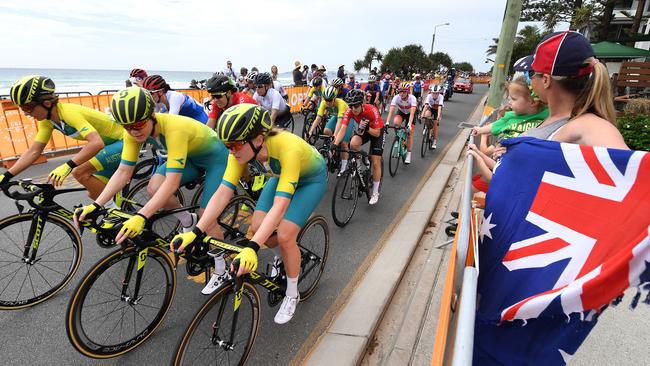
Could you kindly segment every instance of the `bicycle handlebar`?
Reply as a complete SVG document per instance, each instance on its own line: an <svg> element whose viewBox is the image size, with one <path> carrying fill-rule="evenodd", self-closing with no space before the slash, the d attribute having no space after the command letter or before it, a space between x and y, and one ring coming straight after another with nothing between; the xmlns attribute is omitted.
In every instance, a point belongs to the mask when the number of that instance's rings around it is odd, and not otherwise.
<svg viewBox="0 0 650 366"><path fill-rule="evenodd" d="M45 211L51 211L56 210L59 206L58 204L50 205L41 204L43 202L50 201L56 195L73 191L71 190L63 190L57 191L52 184L39 184L31 183L31 179L26 179L24 180L9 182L0 186L0 187L6 196L17 201L26 201L34 208ZM11 191L10 187L20 186L26 192L15 191ZM46 195L38 203L35 199L43 194Z"/></svg>

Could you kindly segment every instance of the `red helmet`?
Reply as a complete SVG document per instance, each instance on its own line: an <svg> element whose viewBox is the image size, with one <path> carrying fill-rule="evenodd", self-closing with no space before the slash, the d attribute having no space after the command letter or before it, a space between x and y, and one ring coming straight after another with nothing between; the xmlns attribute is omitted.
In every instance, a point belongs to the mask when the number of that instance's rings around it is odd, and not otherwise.
<svg viewBox="0 0 650 366"><path fill-rule="evenodd" d="M129 77L138 77L142 79L146 78L148 75L146 71L142 69L136 68L131 70Z"/></svg>
<svg viewBox="0 0 650 366"><path fill-rule="evenodd" d="M143 80L142 87L148 90L152 91L156 91L164 89L169 87L161 75L152 75L147 77Z"/></svg>

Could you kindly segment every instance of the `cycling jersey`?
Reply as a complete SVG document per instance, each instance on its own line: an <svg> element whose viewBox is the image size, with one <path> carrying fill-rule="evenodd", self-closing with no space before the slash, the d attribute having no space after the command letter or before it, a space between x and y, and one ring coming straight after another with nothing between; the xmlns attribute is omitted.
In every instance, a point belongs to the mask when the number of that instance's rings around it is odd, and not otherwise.
<svg viewBox="0 0 650 366"><path fill-rule="evenodd" d="M413 92L416 93L420 93L422 88L422 82L417 80L412 83Z"/></svg>
<svg viewBox="0 0 650 366"><path fill-rule="evenodd" d="M236 92L232 94L231 105L227 106L226 109L232 106L245 103L254 104L258 104L257 101L247 94L242 92ZM218 119L224 109L218 108L216 101L212 99L211 104L211 108L210 112L208 116L211 119Z"/></svg>
<svg viewBox="0 0 650 366"><path fill-rule="evenodd" d="M203 123L207 122L208 117L205 112L202 105L200 105L191 97L185 94L169 90L165 94L169 104L169 111L164 104L160 103L157 104L156 112L161 113L166 113L184 116L197 120Z"/></svg>
<svg viewBox="0 0 650 366"><path fill-rule="evenodd" d="M224 157L229 153L214 131L205 125L198 123L194 120L183 116L167 114L157 114L155 129L160 133L156 139L167 151L167 171L172 172L182 172L189 157L205 155L215 149L223 152ZM130 166L134 166L137 162L141 144L134 139L131 135L126 132L124 134L124 147L122 152L121 163Z"/></svg>
<svg viewBox="0 0 650 366"><path fill-rule="evenodd" d="M375 83L376 84L367 84L364 89L366 92L371 94L371 96L370 101L374 103L375 99L377 98L377 94L381 92L380 89L379 85Z"/></svg>
<svg viewBox="0 0 650 366"><path fill-rule="evenodd" d="M275 195L284 197L291 198L299 185L302 183L319 180L325 170L325 162L317 150L299 137L289 132L283 131L265 138L265 142L268 152L268 164L271 172L275 175L280 175ZM239 180L246 168L246 164L239 164L231 153L228 158L228 164L221 183L235 190Z"/></svg>
<svg viewBox="0 0 650 366"><path fill-rule="evenodd" d="M288 110L288 106L286 102L282 97L278 91L272 88L268 88L265 96L261 96L256 92L253 97L257 102L262 107L270 112L273 109L277 109L279 114L284 114Z"/></svg>
<svg viewBox="0 0 650 366"><path fill-rule="evenodd" d="M415 97L411 94L409 94L406 100L402 100L399 94L398 94L393 97L390 105L397 107L398 111L406 114L410 114L411 108L417 106L417 101Z"/></svg>
<svg viewBox="0 0 650 366"><path fill-rule="evenodd" d="M288 95L280 82L276 80L273 80L273 88L277 90L283 98L286 96Z"/></svg>
<svg viewBox="0 0 650 366"><path fill-rule="evenodd" d="M333 107L328 107L326 101L324 100L321 101L317 112L317 116L323 117L327 109L332 114L335 110L337 113L337 117L342 119L346 110L348 110L348 106L346 102L339 98L335 98Z"/></svg>
<svg viewBox="0 0 650 366"><path fill-rule="evenodd" d="M49 120L42 120L38 122L38 132L33 141L45 144L50 140L53 130L56 129L66 136L78 140L86 140L86 136L93 132L97 132L102 139L105 145L109 145L121 139L124 129L120 125L115 123L111 117L105 113L90 108L75 104L63 103L58 102L56 106L60 122L56 122Z"/></svg>
<svg viewBox="0 0 650 366"><path fill-rule="evenodd" d="M350 90L350 89L343 87L340 89L339 90L337 96L339 98L344 99L347 94Z"/></svg>
<svg viewBox="0 0 650 366"><path fill-rule="evenodd" d="M440 107L444 106L444 96L441 92L441 94L439 94L437 98L434 99L432 95L428 94L426 98L425 103L426 104L433 107L442 106Z"/></svg>
<svg viewBox="0 0 650 366"><path fill-rule="evenodd" d="M355 82L349 82L345 84L350 90L355 89L360 89L360 84L358 82L354 81Z"/></svg>
<svg viewBox="0 0 650 366"><path fill-rule="evenodd" d="M379 112L376 107L369 104L363 104L363 108L360 114L356 115L352 112L352 108L350 108L345 112L341 124L347 127L351 118L359 122L363 119L369 120L369 127L373 129L379 129L384 127L384 123Z"/></svg>
<svg viewBox="0 0 650 366"><path fill-rule="evenodd" d="M315 94L316 96L320 98L324 92L325 90L325 86L323 85L322 84L320 88L310 87L309 91L308 92L307 97L310 98Z"/></svg>

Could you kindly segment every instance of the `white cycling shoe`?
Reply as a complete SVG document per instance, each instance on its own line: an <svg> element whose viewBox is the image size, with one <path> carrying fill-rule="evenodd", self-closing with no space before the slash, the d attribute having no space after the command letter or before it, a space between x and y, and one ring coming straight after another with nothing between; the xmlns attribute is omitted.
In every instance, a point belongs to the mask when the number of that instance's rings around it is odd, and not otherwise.
<svg viewBox="0 0 650 366"><path fill-rule="evenodd" d="M275 316L274 321L277 324L284 324L291 320L295 313L297 305L300 299L299 295L295 298L289 296L285 296L279 309Z"/></svg>
<svg viewBox="0 0 650 366"><path fill-rule="evenodd" d="M406 155L404 162L404 164L410 164L411 162L411 152L407 152Z"/></svg>
<svg viewBox="0 0 650 366"><path fill-rule="evenodd" d="M373 192L369 201L370 206L371 205L376 205L379 199L379 193L377 192Z"/></svg>

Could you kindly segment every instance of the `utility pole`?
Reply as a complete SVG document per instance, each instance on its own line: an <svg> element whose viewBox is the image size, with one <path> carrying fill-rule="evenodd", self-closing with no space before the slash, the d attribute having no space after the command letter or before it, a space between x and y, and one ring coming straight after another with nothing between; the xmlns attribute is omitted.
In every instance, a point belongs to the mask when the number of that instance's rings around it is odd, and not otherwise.
<svg viewBox="0 0 650 366"><path fill-rule="evenodd" d="M521 14L523 0L508 0L506 6L502 27L500 33L494 65L493 67L487 104L484 113L486 115L490 114L493 110L499 107L502 100L505 89L504 83L508 72L508 68L511 59L513 46L519 21Z"/></svg>

